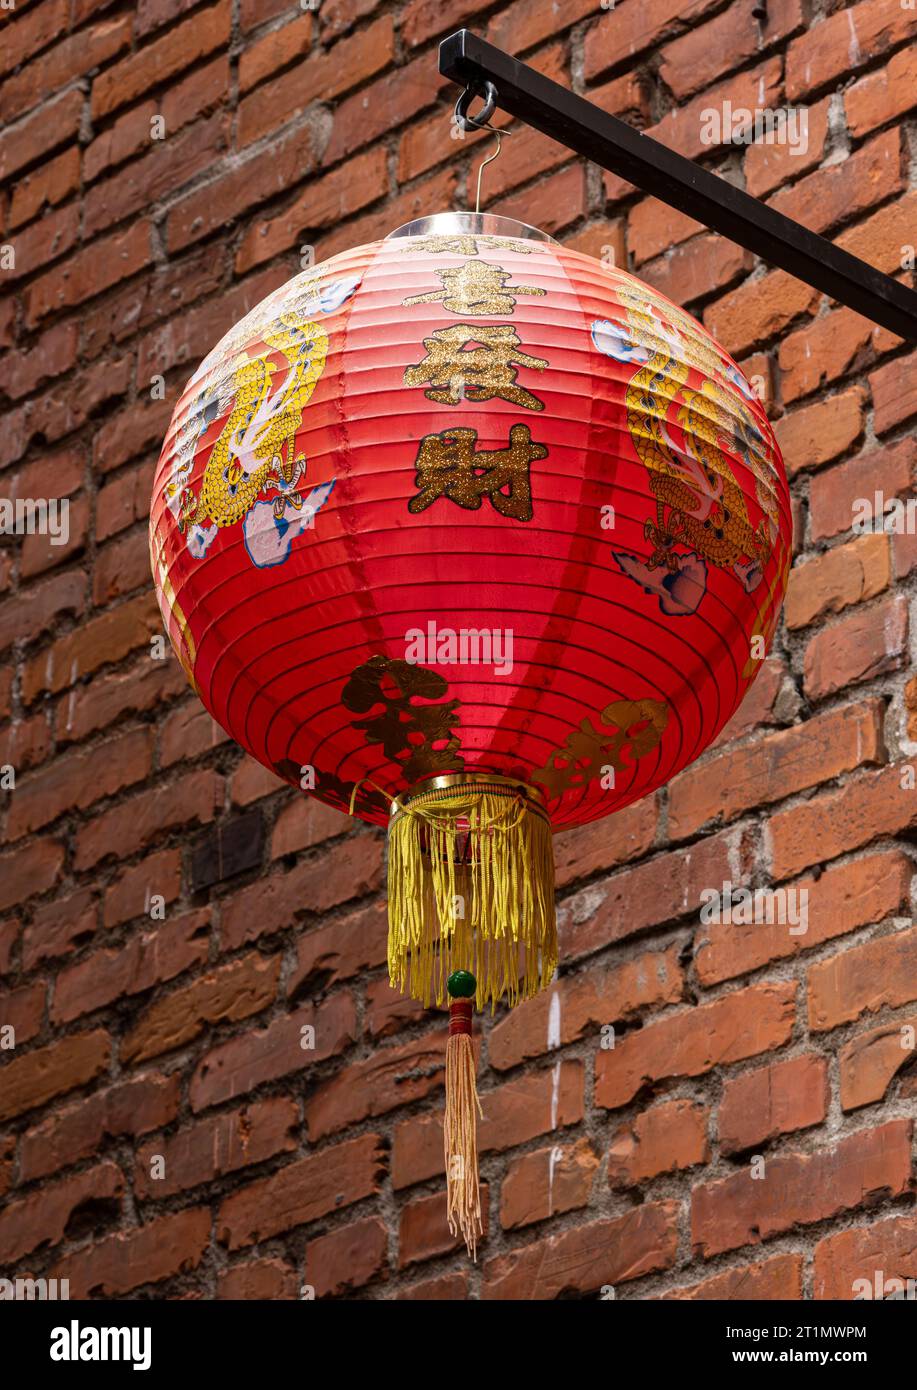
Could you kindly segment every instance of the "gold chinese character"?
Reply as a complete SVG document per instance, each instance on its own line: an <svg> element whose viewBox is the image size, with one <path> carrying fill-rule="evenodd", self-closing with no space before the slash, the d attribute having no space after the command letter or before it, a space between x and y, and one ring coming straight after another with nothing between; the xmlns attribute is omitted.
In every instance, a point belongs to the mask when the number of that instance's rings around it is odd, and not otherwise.
<svg viewBox="0 0 917 1390"><path fill-rule="evenodd" d="M516 383L517 369L522 365L541 372L547 365L547 360L533 357L521 350L519 336L511 325L478 326L467 324L458 324L435 331L423 341L428 354L422 362L406 367L403 383L410 386L429 384L425 394L428 399L457 406L464 398L475 403L497 398L529 409L543 410L544 402Z"/></svg>
<svg viewBox="0 0 917 1390"><path fill-rule="evenodd" d="M512 274L497 265L480 261L467 261L463 266L437 270L443 289L409 297L403 301L406 306L441 301L446 309L453 313L464 315L499 315L513 312L517 295L544 296L545 289L527 286L511 286Z"/></svg>
<svg viewBox="0 0 917 1390"><path fill-rule="evenodd" d="M454 731L459 722L457 698L438 704L414 705L413 699L436 700L448 692L447 682L439 673L405 661L374 655L353 671L342 693L343 707L355 713L368 713L371 717L352 721L352 727L365 732L367 744L381 744L386 759L400 764L409 783L429 773L463 770L464 762L460 752L460 739Z"/></svg>
<svg viewBox="0 0 917 1390"><path fill-rule="evenodd" d="M439 498L444 497L466 509L479 509L485 495L500 514L522 521L530 521L533 515L530 480L530 465L533 460L546 458L548 452L545 446L532 442L528 425L516 424L511 427L508 448L475 451L477 431L469 428L456 428L425 437L421 442L416 461L415 485L420 493L409 500L408 510L415 514L423 511Z"/></svg>
<svg viewBox="0 0 917 1390"><path fill-rule="evenodd" d="M545 786L552 799L569 789L580 789L600 775L609 766L618 771L628 766L623 758L628 745L633 763L659 744L668 720L668 710L664 703L650 699L635 701L616 701L602 710L601 719L606 728L596 732L590 719L583 719L578 729L569 734L565 745L552 753L545 767L532 775L532 780Z"/></svg>

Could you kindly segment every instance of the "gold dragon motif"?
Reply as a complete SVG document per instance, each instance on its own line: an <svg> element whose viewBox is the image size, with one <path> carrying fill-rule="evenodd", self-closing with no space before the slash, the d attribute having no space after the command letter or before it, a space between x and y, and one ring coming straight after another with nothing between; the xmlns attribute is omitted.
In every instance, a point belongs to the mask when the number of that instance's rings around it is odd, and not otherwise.
<svg viewBox="0 0 917 1390"><path fill-rule="evenodd" d="M280 315L280 327L264 335L265 346L284 358L283 368L267 353L250 358L242 351L233 361L222 387L233 403L206 465L199 494L185 486L178 517L181 528L208 520L218 527L228 527L242 520L261 494L272 485L280 488L282 495L275 499L275 510L280 514L286 502L301 507L301 496L290 487L305 467L305 456L295 452L296 431L301 428L304 409L323 370L328 350L328 335L316 321L298 322L294 314ZM281 384L275 387L274 376L283 370L286 374Z"/></svg>
<svg viewBox="0 0 917 1390"><path fill-rule="evenodd" d="M718 567L740 566L744 560L763 568L770 557L779 517L770 452L754 415L736 391L729 391L719 382L727 364L701 336L688 316L669 304L663 311L678 337L673 340L658 317L647 310L645 290L622 282L614 286L624 310L630 339L647 357L629 381L625 397L628 427L640 460L647 469L656 505L656 519L646 521L645 535L655 546L647 568L678 568L675 546L686 545ZM745 499L722 445L726 441L742 455L755 480L755 496L766 516L753 526ZM679 403L676 419L683 432L685 451L676 451L666 425L672 403ZM699 390L688 386L692 366L704 378Z"/></svg>

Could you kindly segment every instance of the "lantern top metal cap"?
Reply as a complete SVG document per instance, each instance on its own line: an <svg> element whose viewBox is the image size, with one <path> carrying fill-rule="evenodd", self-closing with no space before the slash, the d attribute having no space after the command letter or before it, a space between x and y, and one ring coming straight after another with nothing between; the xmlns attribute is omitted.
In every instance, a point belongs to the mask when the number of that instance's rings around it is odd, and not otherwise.
<svg viewBox="0 0 917 1390"><path fill-rule="evenodd" d="M539 229L511 218L489 213L477 213L465 211L454 211L435 214L413 220L388 234L386 240L405 237L417 237L437 235L481 234L535 240L554 243L555 239Z"/></svg>

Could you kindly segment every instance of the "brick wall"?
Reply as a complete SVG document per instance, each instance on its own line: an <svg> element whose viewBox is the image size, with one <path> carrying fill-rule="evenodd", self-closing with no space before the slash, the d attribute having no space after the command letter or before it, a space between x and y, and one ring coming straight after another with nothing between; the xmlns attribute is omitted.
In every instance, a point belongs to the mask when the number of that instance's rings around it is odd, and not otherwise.
<svg viewBox="0 0 917 1390"><path fill-rule="evenodd" d="M522 127L485 177L485 200L595 255L603 250L697 313L761 385L787 459L795 500L797 560L776 645L745 705L711 751L657 796L557 842L563 968L553 995L482 1024L483 1163L490 1231L476 1268L447 1239L441 1174L442 1020L393 995L386 983L382 837L291 792L229 744L187 690L175 659L155 660L150 638L161 631L149 577L145 517L158 446L184 379L240 314L299 269L304 246L324 256L465 200L487 138L450 139L451 90L436 75L436 41L462 22L890 273L905 274L917 235L917 10L906 0L690 0L563 0L324 0L313 14L286 0L18 0L0 9L0 243L0 493L71 500L69 540L5 536L0 554L0 764L16 769L0 813L0 1272L69 1276L72 1294L205 1298L326 1296L441 1299L590 1296L613 1284L620 1298L851 1298L855 1277L917 1276L912 1127L917 1081L906 1026L917 1027L917 931L912 922L917 684L908 682L915 535L852 532L854 499L910 495L917 451L915 354L895 337ZM809 932L700 923L699 894L726 881L809 890ZM703 112L738 106L805 109L808 146L704 144ZM300 1049L303 1025L316 1026L315 1052Z"/></svg>

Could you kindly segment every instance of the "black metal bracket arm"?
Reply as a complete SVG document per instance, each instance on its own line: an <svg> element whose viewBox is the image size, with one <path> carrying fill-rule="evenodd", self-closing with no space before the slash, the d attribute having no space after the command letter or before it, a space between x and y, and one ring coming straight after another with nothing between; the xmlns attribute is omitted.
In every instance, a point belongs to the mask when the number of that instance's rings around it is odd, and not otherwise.
<svg viewBox="0 0 917 1390"><path fill-rule="evenodd" d="M917 293L707 170L546 77L467 30L459 30L440 43L439 70L446 78L482 94L486 83L494 84L498 107L579 154L698 221L907 340L917 341Z"/></svg>

